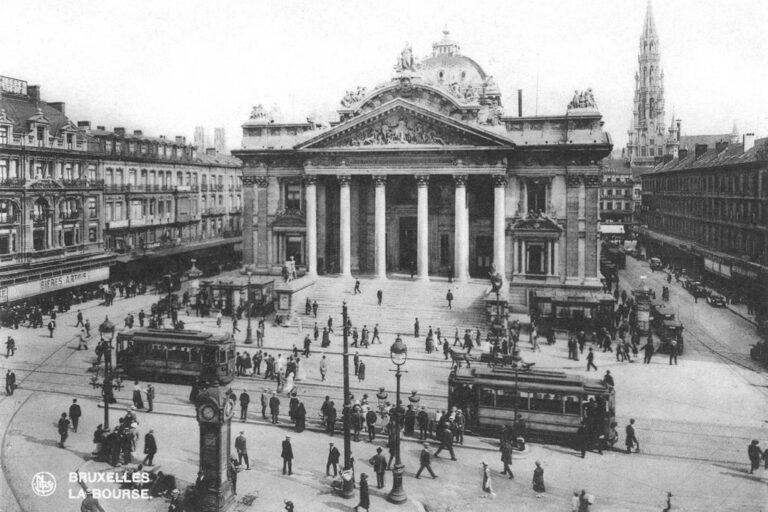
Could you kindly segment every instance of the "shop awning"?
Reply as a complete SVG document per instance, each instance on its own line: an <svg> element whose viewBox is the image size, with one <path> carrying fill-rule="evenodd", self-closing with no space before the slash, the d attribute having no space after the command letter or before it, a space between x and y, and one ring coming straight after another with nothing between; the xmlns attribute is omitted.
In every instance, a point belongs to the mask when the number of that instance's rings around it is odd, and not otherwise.
<svg viewBox="0 0 768 512"><path fill-rule="evenodd" d="M619 234L625 234L624 225L608 224L601 224L599 227L600 234L612 234L610 235Z"/></svg>

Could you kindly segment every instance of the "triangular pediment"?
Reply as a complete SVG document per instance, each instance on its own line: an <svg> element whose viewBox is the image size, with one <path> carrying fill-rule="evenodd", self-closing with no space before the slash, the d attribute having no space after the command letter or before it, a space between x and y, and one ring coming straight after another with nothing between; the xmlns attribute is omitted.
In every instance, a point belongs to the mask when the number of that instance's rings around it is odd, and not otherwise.
<svg viewBox="0 0 768 512"><path fill-rule="evenodd" d="M511 228L515 231L550 232L554 232L558 233L563 230L556 221L542 214L528 214L527 216L517 221Z"/></svg>
<svg viewBox="0 0 768 512"><path fill-rule="evenodd" d="M367 113L344 122L330 130L297 146L296 149L353 149L362 148L377 149L382 147L404 149L410 148L447 147L514 147L514 143L496 134L425 108L402 98L397 98Z"/></svg>

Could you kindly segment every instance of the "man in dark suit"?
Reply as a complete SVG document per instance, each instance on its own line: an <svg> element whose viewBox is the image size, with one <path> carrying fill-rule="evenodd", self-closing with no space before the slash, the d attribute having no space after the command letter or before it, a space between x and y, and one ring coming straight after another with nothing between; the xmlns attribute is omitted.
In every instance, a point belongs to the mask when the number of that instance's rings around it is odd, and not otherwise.
<svg viewBox="0 0 768 512"><path fill-rule="evenodd" d="M68 436L70 426L70 422L67 418L67 413L62 413L60 418L58 421L58 432L60 436L60 441L59 445L61 448L65 448L64 444Z"/></svg>
<svg viewBox="0 0 768 512"><path fill-rule="evenodd" d="M419 427L419 439L426 440L428 435L429 425L429 415L426 411L425 407L422 407L417 416L417 420Z"/></svg>
<svg viewBox="0 0 768 512"><path fill-rule="evenodd" d="M273 392L271 397L269 401L269 406L273 424L277 424L278 420L280 401L275 392Z"/></svg>
<svg viewBox="0 0 768 512"><path fill-rule="evenodd" d="M77 403L77 399L73 399L72 404L69 409L69 417L72 423L73 431L77 432L79 421L79 419L82 415L80 406Z"/></svg>
<svg viewBox="0 0 768 512"><path fill-rule="evenodd" d="M333 476L336 477L338 474L338 465L340 458L340 453L338 449L334 445L331 441L329 444L329 451L327 459L326 470L326 476L330 476L329 470L332 466L334 472Z"/></svg>
<svg viewBox="0 0 768 512"><path fill-rule="evenodd" d="M326 431L330 436L334 436L335 427L335 423L337 416L337 412L332 401L330 403L326 412Z"/></svg>
<svg viewBox="0 0 768 512"><path fill-rule="evenodd" d="M16 378L15 373L11 370L7 370L6 377L6 384L5 389L7 395L13 395L15 387L15 382Z"/></svg>
<svg viewBox="0 0 768 512"><path fill-rule="evenodd" d="M631 453L633 447L636 448L636 453L639 453L639 442L637 439L634 427L635 419L630 419L630 423L626 427L626 437L625 442L627 453Z"/></svg>
<svg viewBox="0 0 768 512"><path fill-rule="evenodd" d="M146 456L143 462L144 465L153 466L153 458L157 451L157 446L153 430L149 430L149 432L145 435L144 444L144 452Z"/></svg>
<svg viewBox="0 0 768 512"><path fill-rule="evenodd" d="M444 449L448 450L451 455L451 460L455 461L457 460L453 449L453 433L450 424L445 424L442 431L441 440L441 444L434 456L437 458L440 452Z"/></svg>
<svg viewBox="0 0 768 512"><path fill-rule="evenodd" d="M235 446L238 456L238 461L239 465L242 465L244 459L246 465L246 469L250 469L249 464L249 460L247 450L247 444L246 439L244 436L244 431L241 431L239 436L235 440Z"/></svg>
<svg viewBox="0 0 768 512"><path fill-rule="evenodd" d="M422 472L425 468L429 472L433 479L438 477L434 473L431 467L431 455L429 451L429 444L424 442L423 447L420 456L420 467L416 474L416 478L419 479Z"/></svg>
<svg viewBox="0 0 768 512"><path fill-rule="evenodd" d="M290 440L290 436L286 436L285 440L282 443L282 449L281 456L283 459L283 475L285 475L287 470L287 475L292 475L292 465L293 453L291 444Z"/></svg>
<svg viewBox="0 0 768 512"><path fill-rule="evenodd" d="M250 397L245 388L239 397L241 409L240 419L243 421L246 421L247 414L247 410L250 402Z"/></svg>
<svg viewBox="0 0 768 512"><path fill-rule="evenodd" d="M380 489L384 487L384 476L387 469L387 462L386 457L382 455L382 448L378 446L377 450L377 454L371 458L370 462L374 469L377 479L377 488Z"/></svg>

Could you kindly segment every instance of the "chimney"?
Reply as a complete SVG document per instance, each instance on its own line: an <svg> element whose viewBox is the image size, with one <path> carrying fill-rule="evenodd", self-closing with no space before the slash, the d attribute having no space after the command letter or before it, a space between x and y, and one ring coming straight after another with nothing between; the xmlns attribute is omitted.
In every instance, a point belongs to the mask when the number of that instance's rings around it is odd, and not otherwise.
<svg viewBox="0 0 768 512"><path fill-rule="evenodd" d="M79 121L78 120L77 125L79 128L83 128L89 130L90 130L91 126L91 125L90 121Z"/></svg>
<svg viewBox="0 0 768 512"><path fill-rule="evenodd" d="M522 89L518 89L518 117L522 117Z"/></svg>
<svg viewBox="0 0 768 512"><path fill-rule="evenodd" d="M99 131L106 131L105 128L105 126L98 126L95 128Z"/></svg>
<svg viewBox="0 0 768 512"><path fill-rule="evenodd" d="M753 133L745 133L743 136L743 151L746 152L753 148L755 144L755 134Z"/></svg>
<svg viewBox="0 0 768 512"><path fill-rule="evenodd" d="M205 150L205 154L208 155L216 155L216 148L206 148Z"/></svg>
<svg viewBox="0 0 768 512"><path fill-rule="evenodd" d="M115 135L119 136L120 137L124 137L125 135L125 128L123 127L115 127L113 131L114 131Z"/></svg>
<svg viewBox="0 0 768 512"><path fill-rule="evenodd" d="M143 134L142 135L142 130L134 130L133 135L141 137Z"/></svg>
<svg viewBox="0 0 768 512"><path fill-rule="evenodd" d="M175 139L176 143L183 145L185 145L186 141L186 138L183 136L175 136Z"/></svg>
<svg viewBox="0 0 768 512"><path fill-rule="evenodd" d="M165 135L161 135L160 134L159 139L164 140L165 140L166 136L165 138Z"/></svg>
<svg viewBox="0 0 768 512"><path fill-rule="evenodd" d="M728 147L729 143L725 140L721 140L715 144L715 148L718 154L722 152Z"/></svg>
<svg viewBox="0 0 768 512"><path fill-rule="evenodd" d="M65 102L49 102L48 105L53 108L62 113L63 114L65 114Z"/></svg>
<svg viewBox="0 0 768 512"><path fill-rule="evenodd" d="M27 93L30 99L34 101L40 101L40 86L38 85L29 85L27 88Z"/></svg>
<svg viewBox="0 0 768 512"><path fill-rule="evenodd" d="M695 147L695 159L698 159L707 152L708 148L708 144L696 144Z"/></svg>
<svg viewBox="0 0 768 512"><path fill-rule="evenodd" d="M680 148L678 151L678 156L679 160L681 160L685 159L688 155L688 149L686 148Z"/></svg>

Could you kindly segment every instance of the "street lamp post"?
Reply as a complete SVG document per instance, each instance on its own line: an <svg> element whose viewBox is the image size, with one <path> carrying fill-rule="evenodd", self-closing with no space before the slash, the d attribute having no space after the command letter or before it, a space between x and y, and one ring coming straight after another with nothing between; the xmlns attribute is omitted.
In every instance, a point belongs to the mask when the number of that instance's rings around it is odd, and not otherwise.
<svg viewBox="0 0 768 512"><path fill-rule="evenodd" d="M252 338L251 315L251 295L250 291L251 281L252 272L250 270L246 272L248 277L246 294L247 304L247 326L246 333L245 344L252 344L253 342Z"/></svg>
<svg viewBox="0 0 768 512"><path fill-rule="evenodd" d="M169 273L164 276L168 282L168 318L172 320L172 311L173 307L172 300L172 274Z"/></svg>
<svg viewBox="0 0 768 512"><path fill-rule="evenodd" d="M344 403L343 425L344 433L344 472L351 472L351 439L350 426L351 412L350 393L349 372L348 349L348 330L347 326L348 318L348 312L345 300L342 307L343 354L343 381ZM342 483L341 496L348 499L354 497L354 483L351 478L348 480L342 478Z"/></svg>
<svg viewBox="0 0 768 512"><path fill-rule="evenodd" d="M402 504L408 499L403 487L403 480L404 466L401 461L400 450L400 429L402 422L402 412L400 394L401 366L404 365L407 359L407 346L399 336L390 348L391 361L396 365L396 373L395 373L397 385L396 389L395 426L395 464L393 470L393 485L391 490L387 497L388 501L397 504Z"/></svg>
<svg viewBox="0 0 768 512"><path fill-rule="evenodd" d="M104 380L102 386L102 393L104 400L104 416L103 427L109 430L109 405L114 401L112 379L113 379L112 370L112 363L111 359L112 355L112 341L114 337L115 328L114 324L106 316L104 322L99 327L100 339L107 342L104 348Z"/></svg>

